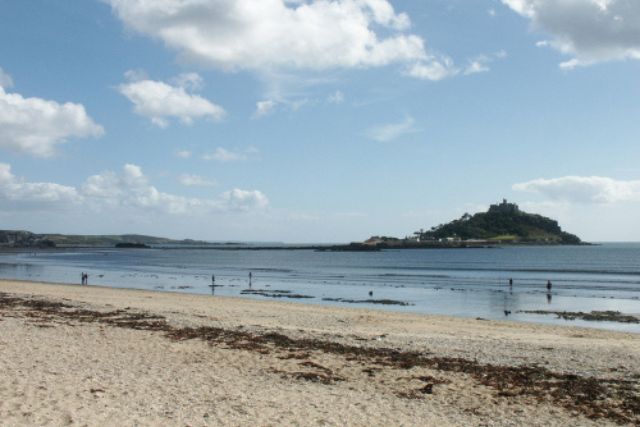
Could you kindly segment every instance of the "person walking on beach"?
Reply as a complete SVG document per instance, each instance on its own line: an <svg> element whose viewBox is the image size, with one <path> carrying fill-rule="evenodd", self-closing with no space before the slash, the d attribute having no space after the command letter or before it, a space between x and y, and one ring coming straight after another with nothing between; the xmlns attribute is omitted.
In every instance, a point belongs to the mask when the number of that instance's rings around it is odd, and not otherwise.
<svg viewBox="0 0 640 427"><path fill-rule="evenodd" d="M212 290L212 295L216 294L215 293L215 275L212 275L211 278L211 284L210 286Z"/></svg>
<svg viewBox="0 0 640 427"><path fill-rule="evenodd" d="M83 271L81 274L81 284L84 285L85 283L85 274Z"/></svg>

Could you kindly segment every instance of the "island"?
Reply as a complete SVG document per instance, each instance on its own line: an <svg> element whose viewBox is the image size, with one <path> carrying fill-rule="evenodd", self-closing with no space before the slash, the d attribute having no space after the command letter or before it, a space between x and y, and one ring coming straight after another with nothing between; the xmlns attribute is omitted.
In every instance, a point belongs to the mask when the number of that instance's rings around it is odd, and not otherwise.
<svg viewBox="0 0 640 427"><path fill-rule="evenodd" d="M516 203L509 203L505 198L501 203L491 205L487 211L471 215L466 213L459 218L447 223L435 226L428 230L421 229L404 238L398 238L382 236L373 236L360 245L378 248L412 248L435 247L483 247L497 245L577 245L585 244L578 236L563 231L557 221L537 214L533 214L522 211Z"/></svg>

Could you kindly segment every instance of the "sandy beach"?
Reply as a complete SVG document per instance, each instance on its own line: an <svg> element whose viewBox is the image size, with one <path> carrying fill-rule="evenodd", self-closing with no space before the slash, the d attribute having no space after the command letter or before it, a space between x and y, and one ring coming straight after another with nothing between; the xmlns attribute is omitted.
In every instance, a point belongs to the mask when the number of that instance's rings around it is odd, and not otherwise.
<svg viewBox="0 0 640 427"><path fill-rule="evenodd" d="M638 425L640 421L640 335L580 328L429 316L242 299L95 287L11 281L0 281L0 425L13 426L53 425L94 426L174 425L179 426L236 425L480 426L567 426Z"/></svg>

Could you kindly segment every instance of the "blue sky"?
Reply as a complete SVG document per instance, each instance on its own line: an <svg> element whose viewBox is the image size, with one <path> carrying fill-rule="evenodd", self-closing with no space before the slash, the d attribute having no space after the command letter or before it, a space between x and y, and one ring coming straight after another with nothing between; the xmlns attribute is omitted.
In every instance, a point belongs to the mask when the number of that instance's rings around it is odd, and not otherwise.
<svg viewBox="0 0 640 427"><path fill-rule="evenodd" d="M524 209L555 217L565 229L589 240L640 240L640 165L640 3L619 0L432 0L410 1L364 0L160 0L45 0L0 2L0 228L91 234L135 232L181 238L308 242L338 242L364 239L374 234L402 236L486 207L504 197L519 203Z"/></svg>

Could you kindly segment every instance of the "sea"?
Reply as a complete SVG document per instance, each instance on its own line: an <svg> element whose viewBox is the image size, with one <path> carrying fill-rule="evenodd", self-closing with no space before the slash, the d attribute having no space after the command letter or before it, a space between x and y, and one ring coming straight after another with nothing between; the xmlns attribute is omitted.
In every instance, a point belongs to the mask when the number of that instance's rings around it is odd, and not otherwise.
<svg viewBox="0 0 640 427"><path fill-rule="evenodd" d="M88 285L259 299L275 299L297 303L350 307L475 318L570 325L640 333L640 324L578 320L564 320L556 315L527 313L533 311L574 312L615 311L640 316L640 243L603 243L589 246L519 246L467 249L392 249L375 252L340 252L305 250L284 247L277 250L241 249L152 248L148 249L70 249L0 254L0 278L60 283L80 284L82 272L89 274ZM546 287L548 280L552 286L550 291Z"/></svg>

